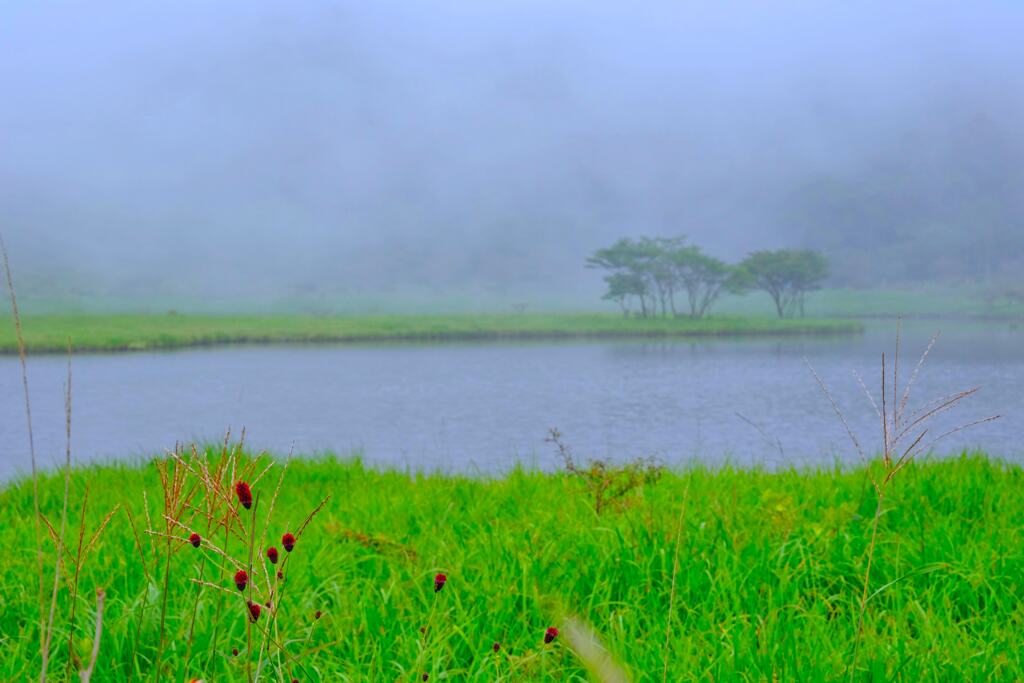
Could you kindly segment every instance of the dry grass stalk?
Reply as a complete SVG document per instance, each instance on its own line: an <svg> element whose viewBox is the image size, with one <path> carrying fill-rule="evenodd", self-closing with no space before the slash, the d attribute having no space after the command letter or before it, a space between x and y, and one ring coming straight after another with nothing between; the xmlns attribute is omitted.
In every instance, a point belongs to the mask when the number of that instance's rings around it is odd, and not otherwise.
<svg viewBox="0 0 1024 683"><path fill-rule="evenodd" d="M86 486L83 497L77 549L74 561L74 576L71 588L71 609L69 621L68 644L68 659L66 667L66 673L69 678L71 667L76 658L74 647L74 636L77 600L81 565L82 561L85 530L85 522L89 492L88 486Z"/></svg>
<svg viewBox="0 0 1024 683"><path fill-rule="evenodd" d="M70 488L71 458L72 393L72 347L70 337L67 342L68 355L67 376L65 391L66 444L65 473L65 479L60 530L56 540L57 554L54 565L54 577L50 603L49 614L45 630L45 642L41 652L41 668L40 679L41 683L45 683L48 668L50 647L52 643L53 625L61 575Z"/></svg>
<svg viewBox="0 0 1024 683"><path fill-rule="evenodd" d="M15 330L20 364L25 405L33 487L33 497L35 517L35 538L38 574L38 596L40 653L46 652L47 633L44 597L43 557L37 462L34 446L34 438L27 371L25 343L13 280L7 250L2 236L0 236L0 256L2 256Z"/></svg>
<svg viewBox="0 0 1024 683"><path fill-rule="evenodd" d="M930 441L924 440L930 431L929 424L935 417L959 406L962 401L978 392L976 387L926 402L923 407L908 416L907 410L915 380L938 339L937 332L929 341L901 394L899 394L899 362L901 339L901 324L897 322L896 339L896 352L893 360L891 379L885 353L881 354L880 406L862 380L858 379L880 421L882 442L881 476L877 476L871 462L824 382L810 364L805 362L846 430L863 463L876 495L876 503L869 543L866 555L866 564L857 622L854 655L850 669L851 680L855 676L869 595L870 577L877 541L879 524L883 511L888 487L899 473L920 454L928 451L939 441L962 430L999 419L999 414L966 423L945 431Z"/></svg>
<svg viewBox="0 0 1024 683"><path fill-rule="evenodd" d="M189 503L198 490L198 485L187 478L188 470L180 465L180 460L177 456L180 451L180 445L175 445L175 457L155 461L161 484L163 494L164 546L164 571L158 647L155 663L157 681L161 679L162 672L161 665L166 638L166 619L172 564L172 556L176 547L171 537L171 531L175 521L180 519L185 512ZM150 527L149 532L155 531Z"/></svg>
<svg viewBox="0 0 1024 683"><path fill-rule="evenodd" d="M216 530L224 529L223 550L228 553L232 530L232 517L236 513L229 493L224 493L225 488L229 490L233 481L237 458L244 444L245 432L243 428L240 440L234 447L230 447L231 433L230 428L226 433L219 458L211 469L208 458L199 458L199 464L203 472L204 482L207 487L206 498L208 519L211 523L211 537ZM220 622L225 600L218 600L217 604L214 630L207 655L207 665L213 660L219 648ZM227 571L222 570L222 575L227 575Z"/></svg>
<svg viewBox="0 0 1024 683"><path fill-rule="evenodd" d="M618 465L602 460L590 460L586 466L581 466L576 462L568 445L557 428L550 428L546 442L554 444L563 462L565 471L583 482L593 501L595 514L599 516L609 507L623 502L628 494L644 485L656 483L660 479L663 468L657 465L653 459L640 458L622 465Z"/></svg>
<svg viewBox="0 0 1024 683"><path fill-rule="evenodd" d="M65 544L62 553L58 555L57 563L59 564L62 578L70 590L71 584L70 573L67 568L68 561L74 562L74 557ZM41 521L55 547L60 545L60 533L45 515L41 513Z"/></svg>

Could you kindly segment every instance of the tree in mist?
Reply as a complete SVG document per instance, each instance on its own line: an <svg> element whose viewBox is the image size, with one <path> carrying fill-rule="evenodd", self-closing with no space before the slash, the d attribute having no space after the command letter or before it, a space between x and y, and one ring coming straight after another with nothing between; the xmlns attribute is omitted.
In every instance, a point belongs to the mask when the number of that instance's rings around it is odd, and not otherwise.
<svg viewBox="0 0 1024 683"><path fill-rule="evenodd" d="M716 258L706 254L698 246L688 246L671 251L668 256L671 262L674 279L686 293L689 307L689 318L701 318L709 312L711 307L724 292L741 293L746 287L746 278L743 271Z"/></svg>
<svg viewBox="0 0 1024 683"><path fill-rule="evenodd" d="M744 279L740 270L704 253L698 246L685 244L685 237L661 238L642 237L638 240L621 239L611 246L597 250L587 261L587 266L611 271L604 279L608 288L603 298L617 303L625 316L631 314L634 303L639 305L638 313L641 317L664 316L700 318L707 314L715 302L726 291L738 292L744 287ZM677 307L676 296L685 293L688 311L684 312Z"/></svg>
<svg viewBox="0 0 1024 683"><path fill-rule="evenodd" d="M643 318L657 314L657 297L655 292L651 261L653 252L643 240L637 242L624 237L611 246L597 250L586 262L588 267L612 271L603 278L609 287L604 299L616 300L625 315L629 315L634 298L639 304L639 313Z"/></svg>
<svg viewBox="0 0 1024 683"><path fill-rule="evenodd" d="M772 251L758 251L751 254L739 265L743 273L741 277L746 278L752 287L766 291L772 298L780 318L793 315L797 311L803 317L806 292L819 289L829 272L828 260L820 253L812 250L796 250L784 249Z"/></svg>
<svg viewBox="0 0 1024 683"><path fill-rule="evenodd" d="M632 272L617 272L608 275L604 278L608 288L602 299L616 301L624 315L628 316L631 311L632 300L636 299L641 302L641 314L646 316L646 309L643 304L645 300L646 285L642 277Z"/></svg>

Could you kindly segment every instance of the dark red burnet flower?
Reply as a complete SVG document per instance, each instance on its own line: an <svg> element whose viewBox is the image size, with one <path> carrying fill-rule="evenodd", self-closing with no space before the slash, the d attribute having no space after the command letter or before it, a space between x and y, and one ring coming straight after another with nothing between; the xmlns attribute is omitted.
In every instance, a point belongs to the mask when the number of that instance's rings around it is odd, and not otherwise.
<svg viewBox="0 0 1024 683"><path fill-rule="evenodd" d="M250 619L253 623L257 622L260 616L261 612L261 606L258 604L248 600L247 605Z"/></svg>
<svg viewBox="0 0 1024 683"><path fill-rule="evenodd" d="M275 547L269 547L266 551L266 555L268 559L272 564L277 564L279 556L278 551Z"/></svg>
<svg viewBox="0 0 1024 683"><path fill-rule="evenodd" d="M422 681L427 681L429 678L429 673L425 672L422 675Z"/></svg>
<svg viewBox="0 0 1024 683"><path fill-rule="evenodd" d="M296 539L294 535L289 532L283 535L281 541L282 545L286 551L290 553L293 549L296 543Z"/></svg>
<svg viewBox="0 0 1024 683"><path fill-rule="evenodd" d="M500 651L501 647L500 643L498 642L494 642L492 646L492 650L496 653Z"/></svg>
<svg viewBox="0 0 1024 683"><path fill-rule="evenodd" d="M239 591L244 591L248 583L248 575L246 571L242 570L238 570L234 576L235 584Z"/></svg>
<svg viewBox="0 0 1024 683"><path fill-rule="evenodd" d="M556 639L559 634L558 628L552 626L547 628L544 635L544 643L549 644Z"/></svg>
<svg viewBox="0 0 1024 683"><path fill-rule="evenodd" d="M239 652L237 648L233 648L232 650L232 654L233 656L237 656L239 653Z"/></svg>
<svg viewBox="0 0 1024 683"><path fill-rule="evenodd" d="M437 573L434 579L434 587L435 593L441 591L444 587L447 581L447 576L443 573Z"/></svg>
<svg viewBox="0 0 1024 683"><path fill-rule="evenodd" d="M200 534L192 532L188 538L188 542L189 541L193 547L198 548L201 543L201 539Z"/></svg>
<svg viewBox="0 0 1024 683"><path fill-rule="evenodd" d="M243 481L238 481L235 486L235 491L239 501L242 506L247 509L251 508L253 500L251 489L247 483Z"/></svg>
<svg viewBox="0 0 1024 683"><path fill-rule="evenodd" d="M321 619L322 615L322 612L319 610L317 610L314 615L314 618L317 620Z"/></svg>
<svg viewBox="0 0 1024 683"><path fill-rule="evenodd" d="M285 579L283 572L279 570L277 573L277 578L282 581Z"/></svg>

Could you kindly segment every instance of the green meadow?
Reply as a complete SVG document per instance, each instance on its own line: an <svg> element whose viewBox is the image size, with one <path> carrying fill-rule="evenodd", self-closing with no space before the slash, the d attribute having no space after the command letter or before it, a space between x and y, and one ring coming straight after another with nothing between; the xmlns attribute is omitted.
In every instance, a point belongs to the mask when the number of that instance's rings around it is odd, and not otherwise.
<svg viewBox="0 0 1024 683"><path fill-rule="evenodd" d="M69 338L78 351L125 351L239 343L369 342L392 341L450 341L455 340L653 337L801 334L846 334L860 332L862 323L849 320L813 319L781 319L768 317L713 318L696 320L685 318L625 318L618 314L545 314L333 316L275 315L152 315L140 314L26 315L21 319L28 352L60 352L66 350ZM14 353L17 349L13 320L9 316L0 318L0 352Z"/></svg>
<svg viewBox="0 0 1024 683"><path fill-rule="evenodd" d="M635 681L1011 681L1024 680L1024 469L977 454L911 463L890 488L881 518L862 636L857 625L875 498L864 468L761 470L699 467L667 472L597 513L587 492L573 475L516 469L495 478L373 470L353 461L296 458L287 466L212 449L200 457L75 468L71 473L66 538L55 610L49 680L69 680L94 646L98 588L105 593L95 680L416 681L485 681L588 680L585 665L596 658L570 639L580 628L600 643L596 652ZM40 614L32 480L23 478L0 489L0 546L5 550L0 595L0 681L38 679ZM53 585L64 488L63 473L50 471L40 478L40 511L54 531L43 529L42 586L46 617ZM232 481L252 482L253 510L239 506ZM250 583L241 593L231 578L239 566L249 569ZM294 551L286 554L279 541L284 532L299 533ZM255 624L248 619L247 599L265 606ZM275 544L283 558L273 566L263 556ZM189 529L202 535L201 548L187 543ZM561 632L549 645L542 638L551 625ZM436 573L448 576L442 591L433 591Z"/></svg>

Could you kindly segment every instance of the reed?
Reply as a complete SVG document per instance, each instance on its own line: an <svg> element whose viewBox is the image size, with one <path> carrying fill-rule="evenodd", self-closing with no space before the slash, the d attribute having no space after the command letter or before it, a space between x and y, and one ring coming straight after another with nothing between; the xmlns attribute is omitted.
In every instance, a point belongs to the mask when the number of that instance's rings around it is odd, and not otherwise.
<svg viewBox="0 0 1024 683"><path fill-rule="evenodd" d="M901 395L898 390L900 381L899 364L901 348L901 325L897 322L894 354L892 358L890 380L885 351L881 355L881 369L878 401L860 377L857 378L880 422L881 446L880 462L874 462L868 457L835 400L817 372L808 364L809 368L845 429L865 467L865 472L876 496L859 606L853 657L850 667L851 681L856 675L868 602L872 565L877 544L879 523L883 515L887 492L899 473L919 455L929 451L944 438L965 429L999 419L1000 415L993 415L957 425L928 440L931 422L939 415L957 408L961 402L979 391L978 386L924 402L918 410L908 413L914 384L938 338L938 334L934 335L920 357Z"/></svg>

